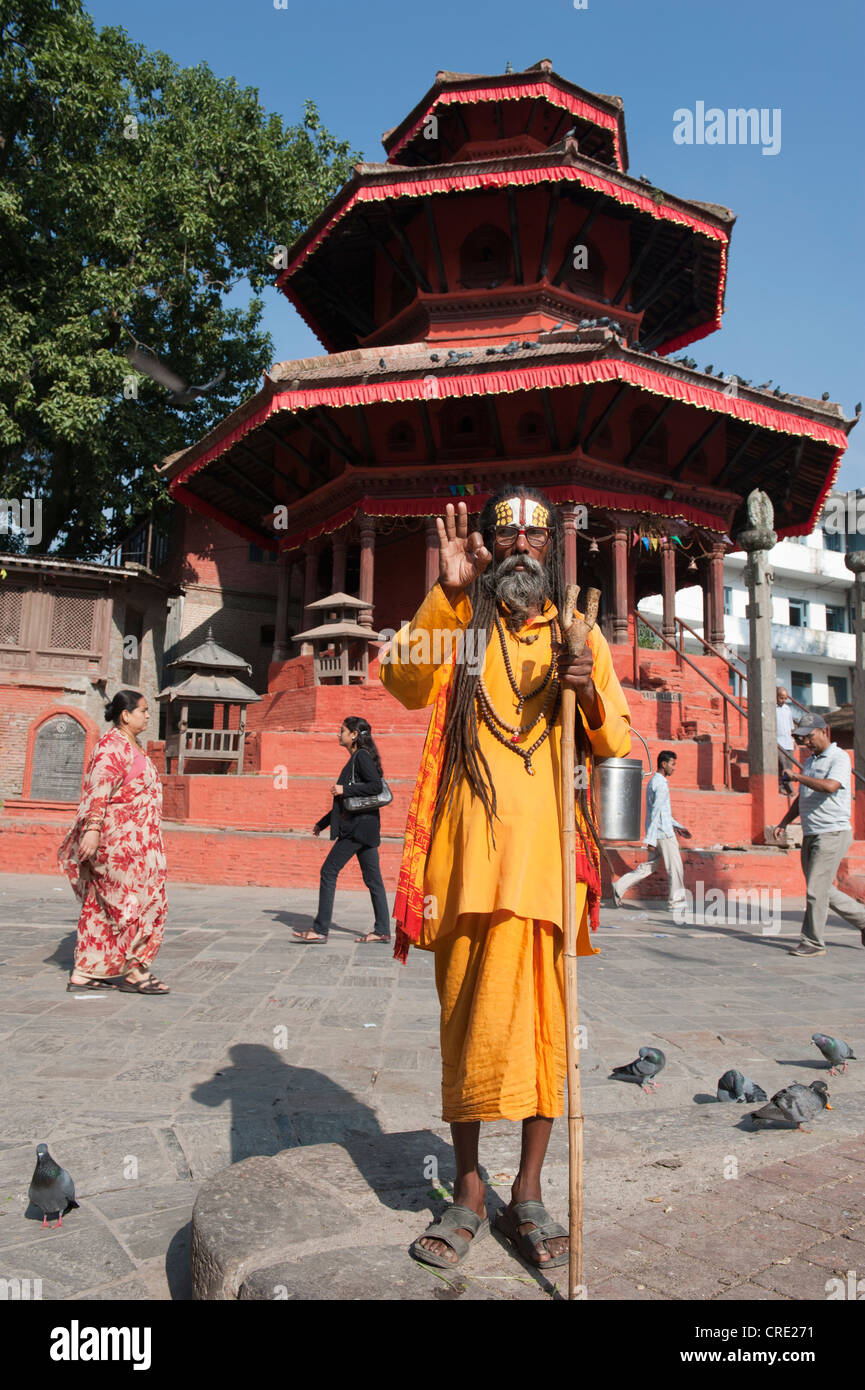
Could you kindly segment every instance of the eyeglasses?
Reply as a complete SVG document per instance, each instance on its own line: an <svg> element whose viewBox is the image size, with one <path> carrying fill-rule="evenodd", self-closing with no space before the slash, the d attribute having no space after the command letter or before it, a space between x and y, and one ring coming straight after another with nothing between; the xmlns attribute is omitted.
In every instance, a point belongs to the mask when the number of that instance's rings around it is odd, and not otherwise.
<svg viewBox="0 0 865 1390"><path fill-rule="evenodd" d="M529 545L534 548L539 548L547 542L550 534L549 528L532 526L522 527L515 525L502 525L495 528L495 539L509 545L514 543L520 533L524 534Z"/></svg>

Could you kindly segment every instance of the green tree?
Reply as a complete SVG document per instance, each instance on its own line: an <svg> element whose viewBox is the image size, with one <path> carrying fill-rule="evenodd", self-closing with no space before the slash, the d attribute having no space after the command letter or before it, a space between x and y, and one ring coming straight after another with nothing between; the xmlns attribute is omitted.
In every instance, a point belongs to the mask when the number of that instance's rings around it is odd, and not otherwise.
<svg viewBox="0 0 865 1390"><path fill-rule="evenodd" d="M183 70L164 54L148 51L117 27L98 31L78 0L0 0L0 497L41 496L43 509L42 549L72 556L97 555L165 497L153 463L197 439L258 384L272 357L271 339L261 330L261 289L276 276L271 264L276 245L290 245L344 181L360 156L328 133L309 101L301 124L287 128L278 115L263 111L256 90L216 76L204 65ZM191 407L172 406L166 388L132 372L126 354L136 344L155 354L187 383L205 383L225 367L225 380ZM245 278L253 291L246 303L226 299Z"/></svg>

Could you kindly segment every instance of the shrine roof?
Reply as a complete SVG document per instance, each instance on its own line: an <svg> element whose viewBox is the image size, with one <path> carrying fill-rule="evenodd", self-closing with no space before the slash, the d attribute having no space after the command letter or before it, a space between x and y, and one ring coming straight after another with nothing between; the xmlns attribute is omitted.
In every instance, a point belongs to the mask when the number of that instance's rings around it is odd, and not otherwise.
<svg viewBox="0 0 865 1390"><path fill-rule="evenodd" d="M358 204L371 205L383 199L453 193L478 189L549 181L556 171L563 182L572 181L662 220L681 221L715 239L728 240L736 217L732 210L719 204L678 197L645 181L581 155L576 141L567 137L548 149L536 153L429 166L406 166L388 163L362 162L355 166L350 179L288 250L288 264L275 281L280 289L315 251L336 224Z"/></svg>
<svg viewBox="0 0 865 1390"><path fill-rule="evenodd" d="M219 702L245 704L260 701L262 697L242 681L232 675L196 672L178 684L167 686L156 697L158 701L177 701L200 700L210 702Z"/></svg>
<svg viewBox="0 0 865 1390"><path fill-rule="evenodd" d="M524 98L545 99L577 117L606 128L612 136L614 158L618 167L628 169L628 155L622 97L594 92L581 87L556 73L549 59L543 59L526 69L498 74L477 74L438 70L433 84L403 120L382 135L382 142L390 161L414 142L422 125L438 105L457 102L475 106L486 101L514 100Z"/></svg>
<svg viewBox="0 0 865 1390"><path fill-rule="evenodd" d="M194 667L216 671L244 671L251 675L252 668L240 655L231 652L216 642L209 627L205 642L172 661L168 663L169 667Z"/></svg>
<svg viewBox="0 0 865 1390"><path fill-rule="evenodd" d="M431 407L450 398L488 397L608 384L700 409L728 422L729 457L741 458L736 487L716 495L729 500L743 485L762 486L766 467L776 485L779 480L774 460L786 439L799 448L796 464L789 469L790 521L778 527L779 534L806 534L812 528L835 481L849 430L859 419L846 420L839 404L771 393L735 378L735 392L726 379L630 347L609 327L561 330L494 349L474 348L468 357L447 360L447 348L415 343L354 351L275 364L263 388L195 445L160 468L174 496L260 544L273 523L262 524L278 501L268 480L280 471L249 444L270 449L284 441L291 450L291 433L321 408L330 412L347 406L390 410L395 416L404 402L424 402ZM366 492L395 467L358 456L356 463L343 463L341 471L301 488L301 496L289 506L290 521L280 543L299 533L311 493L319 498L323 515L350 519ZM236 447L234 470L244 469L255 492L246 497L207 471ZM403 463L397 471L417 496L429 490L439 465L421 459ZM652 509L711 525L708 512L678 501L652 503ZM308 534L318 534L324 524L309 513ZM702 491L715 487L708 479Z"/></svg>
<svg viewBox="0 0 865 1390"><path fill-rule="evenodd" d="M368 641L382 641L378 632L370 628L361 626L351 621L325 624L302 632L295 633L292 640L296 642L335 639L364 639ZM361 606L369 608L369 603Z"/></svg>

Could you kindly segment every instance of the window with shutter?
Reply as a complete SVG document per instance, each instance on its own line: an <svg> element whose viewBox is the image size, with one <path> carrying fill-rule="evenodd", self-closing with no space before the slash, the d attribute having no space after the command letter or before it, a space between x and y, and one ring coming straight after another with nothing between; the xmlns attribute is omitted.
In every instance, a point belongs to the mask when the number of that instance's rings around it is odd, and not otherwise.
<svg viewBox="0 0 865 1390"><path fill-rule="evenodd" d="M51 621L50 648L88 652L92 651L95 606L93 593L64 592L55 594Z"/></svg>
<svg viewBox="0 0 865 1390"><path fill-rule="evenodd" d="M23 589L8 589L4 587L0 589L0 644L16 646L20 644L23 597Z"/></svg>

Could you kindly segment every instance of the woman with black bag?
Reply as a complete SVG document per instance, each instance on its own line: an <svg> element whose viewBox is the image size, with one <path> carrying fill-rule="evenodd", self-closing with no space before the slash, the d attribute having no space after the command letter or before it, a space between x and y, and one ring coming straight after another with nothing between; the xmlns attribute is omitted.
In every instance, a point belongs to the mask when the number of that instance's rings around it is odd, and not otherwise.
<svg viewBox="0 0 865 1390"><path fill-rule="evenodd" d="M353 856L357 856L364 882L370 893L375 916L374 930L356 939L358 943L385 942L390 941L390 924L388 904L379 866L380 823L379 806L393 799L383 779L381 760L372 736L369 723L361 717L348 716L339 730L339 744L352 755L331 790L334 799L332 807L312 828L316 837L329 824L333 845L321 869L319 903L313 929L293 932L297 939L308 943L327 942L338 875Z"/></svg>

